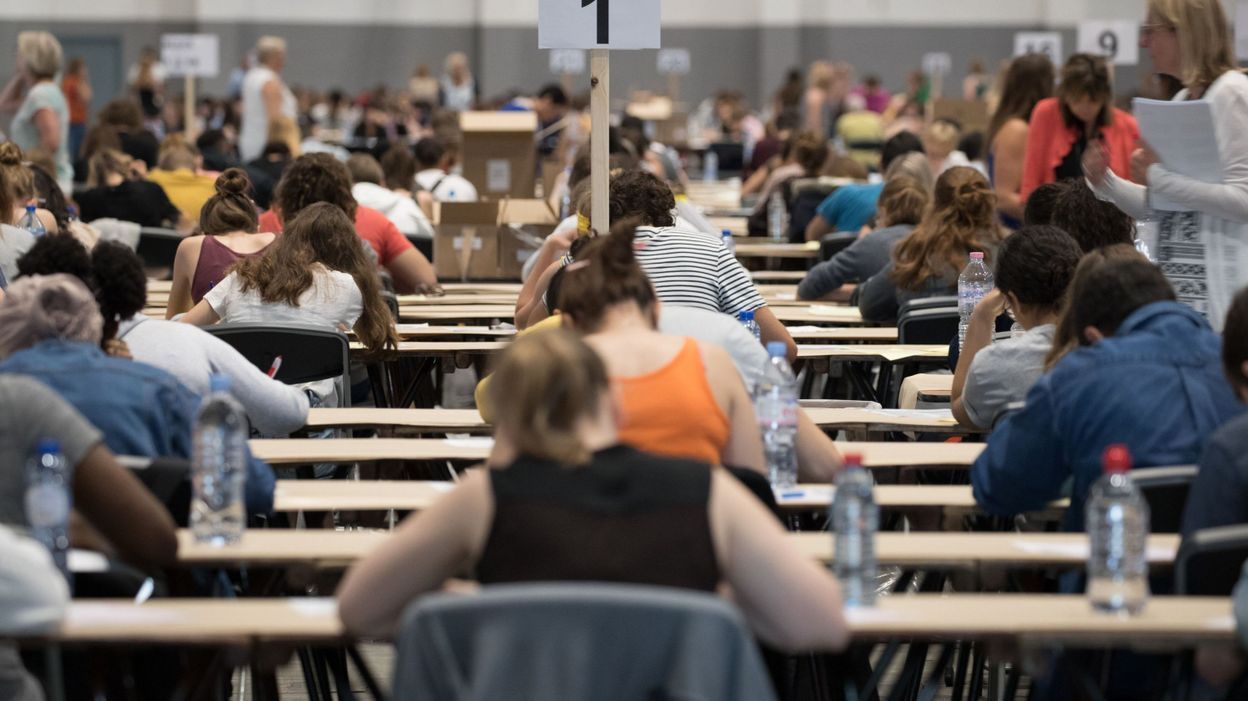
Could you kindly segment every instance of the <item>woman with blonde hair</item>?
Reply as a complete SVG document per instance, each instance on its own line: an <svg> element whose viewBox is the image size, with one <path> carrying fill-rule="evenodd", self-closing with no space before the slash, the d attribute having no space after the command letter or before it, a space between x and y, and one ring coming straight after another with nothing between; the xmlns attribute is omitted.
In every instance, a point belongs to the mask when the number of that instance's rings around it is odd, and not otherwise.
<svg viewBox="0 0 1248 701"><path fill-rule="evenodd" d="M61 71L63 58L61 44L51 33L40 31L25 31L18 34L16 65L19 85L12 89L24 91L24 97L10 126L12 141L24 151L41 150L53 155L57 182L64 191L71 191L73 182L73 171L69 151L69 107L65 97L55 79Z"/></svg>
<svg viewBox="0 0 1248 701"><path fill-rule="evenodd" d="M1149 0L1147 21L1141 29L1141 44L1147 48L1158 73L1179 78L1185 85L1173 101L1203 100L1211 106L1213 135L1220 155L1222 176L1219 182L1204 182L1172 171L1146 142L1131 155L1130 174L1115 172L1103 149L1087 149L1082 162L1084 173L1097 194L1139 220L1159 214L1157 255L1159 265L1175 288L1179 299L1206 315L1215 329L1220 330L1234 294L1248 282L1248 78L1237 69L1228 21L1220 0ZM1153 206L1165 209L1155 214Z"/></svg>
<svg viewBox="0 0 1248 701"><path fill-rule="evenodd" d="M983 253L989 264L1004 235L995 221L997 198L986 178L973 168L961 166L949 169L936 180L931 206L916 229L893 247L890 263L860 287L859 308L865 320L878 323L895 321L900 307L907 302L928 297L956 294L958 276L973 252Z"/></svg>
<svg viewBox="0 0 1248 701"><path fill-rule="evenodd" d="M727 584L752 630L767 643L786 650L842 650L848 639L839 588L830 573L793 549L777 520L727 472L698 462L653 455L619 443L621 411L611 392L607 366L588 345L564 330L546 330L518 339L505 353L496 371L496 450L488 470L476 470L429 509L407 520L391 539L351 569L338 590L339 612L348 629L362 635L392 634L407 604L463 572L472 570L481 584L545 581L612 582L664 586L712 592Z"/></svg>
<svg viewBox="0 0 1248 701"><path fill-rule="evenodd" d="M442 108L452 112L461 112L473 109L478 97L478 88L468 63L467 55L462 52L453 52L446 57L443 76L440 81L440 92Z"/></svg>

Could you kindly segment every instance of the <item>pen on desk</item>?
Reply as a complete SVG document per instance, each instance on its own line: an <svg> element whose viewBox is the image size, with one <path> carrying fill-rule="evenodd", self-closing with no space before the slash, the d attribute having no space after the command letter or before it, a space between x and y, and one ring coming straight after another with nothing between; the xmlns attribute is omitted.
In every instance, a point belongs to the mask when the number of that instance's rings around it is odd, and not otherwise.
<svg viewBox="0 0 1248 701"><path fill-rule="evenodd" d="M806 496L806 492L803 490L799 490L797 491L793 491L783 492L779 495L782 499L801 498Z"/></svg>
<svg viewBox="0 0 1248 701"><path fill-rule="evenodd" d="M267 376L271 379L275 377L281 366L283 358L283 356L279 355L274 358L271 368L267 372Z"/></svg>

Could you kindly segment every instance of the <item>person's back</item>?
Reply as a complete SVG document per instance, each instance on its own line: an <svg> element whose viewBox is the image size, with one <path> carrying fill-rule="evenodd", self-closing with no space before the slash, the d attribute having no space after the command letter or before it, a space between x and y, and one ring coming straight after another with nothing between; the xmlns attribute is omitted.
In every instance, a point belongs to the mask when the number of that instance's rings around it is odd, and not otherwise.
<svg viewBox="0 0 1248 701"><path fill-rule="evenodd" d="M34 236L24 229L0 223L0 271L9 281L17 277L17 260L31 248L35 242ZM0 202L6 198L0 193ZM4 178L0 178L1 186Z"/></svg>
<svg viewBox="0 0 1248 701"><path fill-rule="evenodd" d="M262 254L267 247L275 239L275 235L267 234L244 234L240 236L203 236L199 243L199 251L193 277L191 283L191 296L192 304L196 304L227 275L229 269L241 260Z"/></svg>
<svg viewBox="0 0 1248 701"><path fill-rule="evenodd" d="M87 222L108 218L137 223L145 227L171 227L177 224L181 212L159 184L147 180L127 180L113 186L103 185L79 193L76 198L82 220Z"/></svg>
<svg viewBox="0 0 1248 701"><path fill-rule="evenodd" d="M884 268L888 263L893 246L913 231L913 225L901 224L876 230L858 238L842 251L811 269L798 286L798 299L818 299L839 289L846 284L864 282Z"/></svg>
<svg viewBox="0 0 1248 701"><path fill-rule="evenodd" d="M260 156L266 141L269 121L281 115L269 115L264 96L265 86L275 80L280 86L283 96L283 110L288 112L286 103L293 103L293 98L277 73L266 65L257 65L249 70L243 79L241 100L242 104L241 126L238 141L239 157L245 162L249 162Z"/></svg>
<svg viewBox="0 0 1248 701"><path fill-rule="evenodd" d="M149 172L147 180L160 186L164 191L169 199L185 217L192 220L197 219L203 206L214 193L214 177L196 172L190 168L182 168L171 170L158 168Z"/></svg>
<svg viewBox="0 0 1248 701"><path fill-rule="evenodd" d="M636 259L650 279L660 300L665 303L698 308L734 315L743 310L752 310L765 305L748 274L720 239L701 232L670 227L639 227L636 231Z"/></svg>

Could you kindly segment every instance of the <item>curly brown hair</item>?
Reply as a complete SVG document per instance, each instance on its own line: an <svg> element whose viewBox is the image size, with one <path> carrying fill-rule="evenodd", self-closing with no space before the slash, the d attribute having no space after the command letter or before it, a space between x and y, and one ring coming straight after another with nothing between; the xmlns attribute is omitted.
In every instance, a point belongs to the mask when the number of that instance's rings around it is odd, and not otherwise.
<svg viewBox="0 0 1248 701"><path fill-rule="evenodd" d="M313 153L301 156L293 161L287 168L276 188L274 195L274 206L283 222L290 222L304 209L315 203L328 203L338 207L353 221L358 205L352 194L352 179L345 165L331 155L322 153Z"/></svg>
<svg viewBox="0 0 1248 701"><path fill-rule="evenodd" d="M958 166L945 171L936 182L931 205L917 228L894 247L892 257L894 267L891 279L902 289L917 290L931 277L957 276L971 251L983 251L986 258L990 258L1004 237L996 222L996 195L985 177L972 167Z"/></svg>
<svg viewBox="0 0 1248 701"><path fill-rule="evenodd" d="M639 226L672 227L675 223L672 211L676 206L674 194L665 181L646 171L636 169L625 171L611 180L609 200L610 219L617 222L630 217L637 217Z"/></svg>
<svg viewBox="0 0 1248 701"><path fill-rule="evenodd" d="M372 353L397 346L397 335L389 310L382 298L380 283L376 269L364 249L364 243L356 234L354 225L340 207L327 202L317 202L304 208L286 224L284 233L271 244L264 255L244 259L233 268L244 292L254 289L258 291L263 302L298 306L300 296L313 285L317 263L329 269L350 274L361 292L364 310L353 328L360 342Z"/></svg>

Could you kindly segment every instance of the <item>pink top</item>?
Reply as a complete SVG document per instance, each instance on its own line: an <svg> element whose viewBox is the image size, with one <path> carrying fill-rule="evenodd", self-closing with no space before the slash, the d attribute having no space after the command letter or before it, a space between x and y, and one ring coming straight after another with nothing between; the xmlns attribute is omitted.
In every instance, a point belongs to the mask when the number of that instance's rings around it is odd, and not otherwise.
<svg viewBox="0 0 1248 701"><path fill-rule="evenodd" d="M205 236L201 249L191 287L192 302L197 305L207 293L228 274L229 269L239 260L262 254L267 247L256 252L243 254L234 251L223 244L214 236Z"/></svg>

